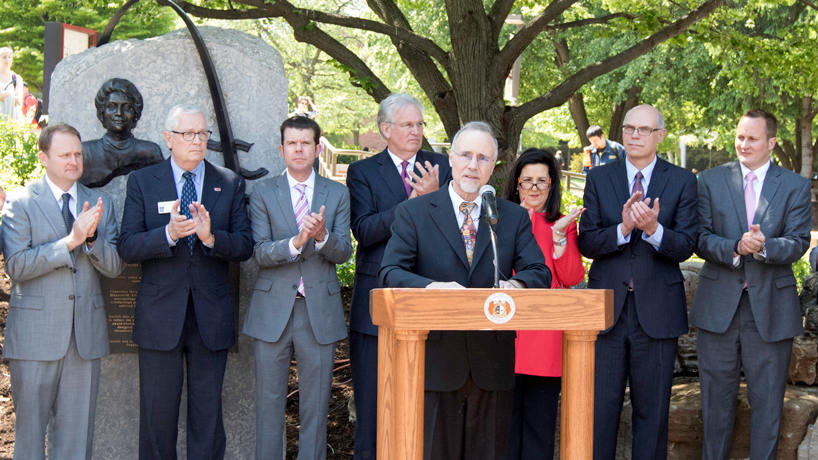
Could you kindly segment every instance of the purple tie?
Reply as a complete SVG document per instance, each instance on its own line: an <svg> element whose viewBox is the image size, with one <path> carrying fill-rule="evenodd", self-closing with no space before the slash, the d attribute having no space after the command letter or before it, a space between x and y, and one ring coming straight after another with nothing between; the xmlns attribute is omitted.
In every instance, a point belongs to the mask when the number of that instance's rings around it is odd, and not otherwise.
<svg viewBox="0 0 818 460"><path fill-rule="evenodd" d="M749 231L751 224L752 226L756 208L756 198L753 184L756 179L755 175L751 170L746 176L746 185L744 191L744 196L748 228Z"/></svg>
<svg viewBox="0 0 818 460"><path fill-rule="evenodd" d="M299 231L300 231L305 217L309 214L309 204L305 194L306 188L306 184L296 184L295 187L300 194L294 210L296 221ZM305 295L305 291L302 277L299 281L298 292L303 296Z"/></svg>
<svg viewBox="0 0 818 460"><path fill-rule="evenodd" d="M641 171L638 171L635 176L635 181L632 188L632 195L638 192L642 192L642 202L645 199L644 194L644 189L641 182L643 177ZM634 286L633 281L633 274L629 281L629 287L632 291Z"/></svg>
<svg viewBox="0 0 818 460"><path fill-rule="evenodd" d="M404 160L401 164L402 168L401 174L401 178L406 191L406 195L408 196L411 194L412 188L406 181L408 177L407 166L408 168L409 162Z"/></svg>

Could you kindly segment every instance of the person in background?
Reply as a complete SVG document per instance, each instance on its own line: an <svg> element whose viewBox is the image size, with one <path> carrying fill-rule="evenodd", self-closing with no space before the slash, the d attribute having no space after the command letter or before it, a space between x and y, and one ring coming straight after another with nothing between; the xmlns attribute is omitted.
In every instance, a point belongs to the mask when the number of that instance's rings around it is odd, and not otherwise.
<svg viewBox="0 0 818 460"><path fill-rule="evenodd" d="M23 96L22 111L26 122L32 124L36 129L40 129L39 121L40 105L41 101L39 101L37 97L29 92L29 87L27 83L23 81Z"/></svg>
<svg viewBox="0 0 818 460"><path fill-rule="evenodd" d="M21 77L10 69L13 63L13 49L6 47L0 47L0 115L15 120L23 120L22 104L23 100L23 81Z"/></svg>
<svg viewBox="0 0 818 460"><path fill-rule="evenodd" d="M589 128L586 132L586 136L591 143L592 167L596 167L602 165L612 162L624 157L626 153L624 146L614 141L606 139L600 126L594 125Z"/></svg>
<svg viewBox="0 0 818 460"><path fill-rule="evenodd" d="M289 116L304 116L313 119L316 117L319 112L318 108L312 101L310 96L299 96L297 101L297 105L296 110Z"/></svg>
<svg viewBox="0 0 818 460"><path fill-rule="evenodd" d="M506 460L553 458L554 452L557 408L561 387L562 355L562 331L517 331L514 400ZM552 275L550 289L566 289L582 281L585 273L577 243L577 219L585 208L574 208L566 215L560 214L561 200L560 170L556 157L544 150L528 149L516 161L509 175L504 195L507 200L521 205L526 208L531 218L534 235Z"/></svg>
<svg viewBox="0 0 818 460"><path fill-rule="evenodd" d="M357 419L355 426L354 460L374 459L376 455L377 388L378 352L378 327L372 323L369 308L370 291L380 287L377 275L387 243L392 234L391 229L397 206L401 203L436 191L452 179L448 156L421 149L424 130L423 107L419 100L409 95L396 93L381 101L377 116L379 130L388 147L374 156L353 163L349 166L347 180L351 204L351 230L358 243L354 284L349 323L349 352Z"/></svg>
<svg viewBox="0 0 818 460"><path fill-rule="evenodd" d="M557 165L559 170L563 170L565 169L566 161L563 157L562 151L561 150L557 150L554 156L557 162Z"/></svg>

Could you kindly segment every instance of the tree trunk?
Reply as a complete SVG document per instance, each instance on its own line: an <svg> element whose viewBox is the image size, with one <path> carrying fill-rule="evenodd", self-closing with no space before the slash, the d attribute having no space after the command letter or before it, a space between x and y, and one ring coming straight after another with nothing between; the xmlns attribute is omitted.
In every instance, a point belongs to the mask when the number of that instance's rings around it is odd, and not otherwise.
<svg viewBox="0 0 818 460"><path fill-rule="evenodd" d="M814 162L812 136L812 122L814 118L813 109L812 105L813 101L811 96L804 96L802 99L802 121L800 129L801 163L801 168L800 175L808 179L812 176Z"/></svg>
<svg viewBox="0 0 818 460"><path fill-rule="evenodd" d="M569 110L578 132L582 147L583 146L591 145L587 137L586 133L590 125L584 103L584 98L582 92L576 92L569 100Z"/></svg>
<svg viewBox="0 0 818 460"><path fill-rule="evenodd" d="M796 149L792 142L785 140L781 140L775 145L774 151L782 167L797 172L795 169L796 167L800 168L800 159L797 155Z"/></svg>
<svg viewBox="0 0 818 460"><path fill-rule="evenodd" d="M629 90L625 100L615 105L612 115L610 127L607 138L621 144L623 143L623 138L622 127L624 123L625 114L639 103L639 99L642 89L639 85L633 84Z"/></svg>

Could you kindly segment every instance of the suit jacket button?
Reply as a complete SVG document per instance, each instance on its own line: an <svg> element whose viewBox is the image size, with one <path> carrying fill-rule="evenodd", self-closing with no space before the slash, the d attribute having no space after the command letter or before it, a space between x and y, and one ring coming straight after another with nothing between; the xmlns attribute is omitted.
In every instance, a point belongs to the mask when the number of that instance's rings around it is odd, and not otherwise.
<svg viewBox="0 0 818 460"><path fill-rule="evenodd" d="M298 286L297 285L293 285L292 288L295 290L297 290Z"/></svg>
<svg viewBox="0 0 818 460"><path fill-rule="evenodd" d="M637 257L637 255L636 254L632 254L632 259L636 259Z"/></svg>
<svg viewBox="0 0 818 460"><path fill-rule="evenodd" d="M306 262L307 259L303 259L302 257L301 262L303 262L301 263Z"/></svg>
<svg viewBox="0 0 818 460"><path fill-rule="evenodd" d="M739 284L744 284L744 280L742 279L740 279L738 280Z"/></svg>
<svg viewBox="0 0 818 460"><path fill-rule="evenodd" d="M75 268L72 269L73 273L77 273L77 269Z"/></svg>
<svg viewBox="0 0 818 460"><path fill-rule="evenodd" d="M72 294L68 296L69 300L74 300L74 298L75 298L73 294Z"/></svg>

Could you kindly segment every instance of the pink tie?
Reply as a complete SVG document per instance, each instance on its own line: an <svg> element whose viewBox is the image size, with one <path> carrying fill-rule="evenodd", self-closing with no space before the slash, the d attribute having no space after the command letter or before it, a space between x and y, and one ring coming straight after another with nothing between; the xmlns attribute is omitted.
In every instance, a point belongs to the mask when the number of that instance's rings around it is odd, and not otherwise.
<svg viewBox="0 0 818 460"><path fill-rule="evenodd" d="M295 187L300 194L300 196L295 207L295 216L299 232L301 229L304 218L309 214L309 204L305 194L306 184L296 184ZM303 296L305 295L305 291L302 277L299 281L298 292Z"/></svg>
<svg viewBox="0 0 818 460"><path fill-rule="evenodd" d="M403 161L401 164L402 167L401 178L406 191L407 196L411 195L412 187L406 181L406 180L409 176L408 175L407 169L409 165L409 161Z"/></svg>
<svg viewBox="0 0 818 460"><path fill-rule="evenodd" d="M756 179L755 174L751 171L746 174L746 185L744 189L744 196L747 219L748 226L748 230L750 230L750 226L752 225L756 209L756 197L753 184Z"/></svg>

